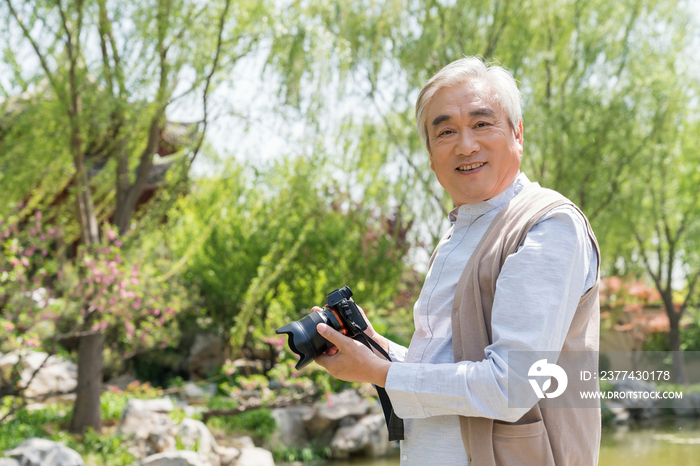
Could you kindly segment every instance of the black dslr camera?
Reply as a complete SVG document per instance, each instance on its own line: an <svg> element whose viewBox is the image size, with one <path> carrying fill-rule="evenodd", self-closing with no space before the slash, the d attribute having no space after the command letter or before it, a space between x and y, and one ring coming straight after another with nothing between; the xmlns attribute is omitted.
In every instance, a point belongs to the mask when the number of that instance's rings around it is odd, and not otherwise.
<svg viewBox="0 0 700 466"><path fill-rule="evenodd" d="M320 323L324 323L351 338L367 330L367 324L356 305L350 298L353 294L350 287L346 286L341 289L333 290L327 297L326 304L321 312L313 312L299 320L285 325L276 330L276 334L289 334L288 343L291 350L301 357L295 368L300 369L311 363L319 355L334 345L317 333L316 326Z"/></svg>
<svg viewBox="0 0 700 466"><path fill-rule="evenodd" d="M373 347L389 361L391 357L375 342L363 333L369 327L355 303L350 300L352 292L347 285L341 289L332 291L327 297L327 302L322 311L318 312L313 312L299 320L285 325L276 330L277 334L289 334L288 343L291 350L301 358L296 365L296 369L301 369L310 363L319 355L333 346L317 332L316 327L319 323L324 323L349 337L359 341L369 348ZM395 414L388 395L383 387L376 387L387 425L390 441L404 439L404 428L402 419L398 418Z"/></svg>

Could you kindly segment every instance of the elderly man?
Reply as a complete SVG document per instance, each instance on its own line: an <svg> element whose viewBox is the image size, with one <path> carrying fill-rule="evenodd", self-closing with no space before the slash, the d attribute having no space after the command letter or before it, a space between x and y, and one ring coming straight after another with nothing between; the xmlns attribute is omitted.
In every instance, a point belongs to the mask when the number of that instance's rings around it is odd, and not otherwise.
<svg viewBox="0 0 700 466"><path fill-rule="evenodd" d="M389 353L393 362L378 357L365 347L320 323L317 331L336 346L315 360L335 377L347 381L370 382L386 389L397 415L404 420L405 432L401 447L401 465L597 465L600 436L600 409L551 409L536 400L526 407L510 407L508 392L508 353L513 351L556 352L598 350L599 315L598 294L599 249L586 217L569 201L554 191L539 187L519 171L524 142L519 92L512 76L499 66L488 66L477 58L463 58L446 66L423 86L416 105L417 126L430 155L430 166L456 206L449 215L452 226L432 255L426 280L414 308L415 332L408 350L386 339L369 327L367 333Z"/></svg>

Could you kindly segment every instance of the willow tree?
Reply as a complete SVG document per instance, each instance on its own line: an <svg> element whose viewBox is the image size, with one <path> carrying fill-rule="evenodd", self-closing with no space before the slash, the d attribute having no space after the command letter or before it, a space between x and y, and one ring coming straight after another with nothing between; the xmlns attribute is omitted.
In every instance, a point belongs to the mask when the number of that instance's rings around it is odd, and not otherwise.
<svg viewBox="0 0 700 466"><path fill-rule="evenodd" d="M263 36L260 18L268 8L261 2L235 3L226 0L212 5L180 0L127 1L81 0L75 2L3 0L0 10L4 19L2 33L8 45L3 51L3 61L10 77L2 82L4 114L0 142L5 150L0 156L3 164L19 164L36 175L26 177L20 199L28 202L26 209L52 203L54 220L64 224L68 241L77 240L88 248L100 243L100 222L114 223L121 234L129 234L135 225L134 216L139 201L152 176L157 154L171 153L163 136L168 116L181 102L196 110L189 113L179 146L187 146L170 161L178 172L176 189L181 189L190 168L201 147L210 116L210 97L223 72L230 70L241 57L252 51ZM79 335L79 381L72 426L75 431L100 427L99 410L103 337L89 317L78 321L75 335ZM36 167L39 159L64 175L62 185L46 186L42 174L48 167ZM63 187L74 198L75 207L68 210L59 193ZM35 140L47 133L46 126L57 139L38 145Z"/></svg>
<svg viewBox="0 0 700 466"><path fill-rule="evenodd" d="M649 31L660 31L672 40L687 27L681 19L689 17L683 3L675 0L575 1L520 1L516 0L440 2L435 0L374 2L364 3L330 0L296 4L282 13L282 21L295 27L278 31L269 59L283 80L282 93L288 103L302 107L321 131L334 133L334 142L345 167L354 167L359 185L381 187L388 197L404 206L407 215L415 215L433 236L425 245L430 250L440 234L441 220L452 205L430 171L425 147L415 134L413 108L419 87L444 65L465 55L478 55L506 66L520 83L524 98L525 147L522 168L533 180L562 192L580 205L602 233L615 218L609 214L625 179L642 165L639 148L649 133L639 123L637 97L644 93L646 73L640 63L649 64L645 49L658 39ZM339 124L330 125L329 113Z"/></svg>
<svg viewBox="0 0 700 466"><path fill-rule="evenodd" d="M323 132L331 129L344 167L351 167L360 185L382 188L388 202L398 202L433 239L424 243L429 251L440 236L441 220L452 205L429 170L425 146L415 135L413 109L418 90L438 69L465 55L478 55L507 66L520 83L523 99L525 146L521 168L533 180L563 193L577 203L591 220L603 248L602 267L607 272L644 272L660 291L671 322L671 349L680 350L679 320L697 297L698 272L695 265L700 249L697 230L698 206L697 152L692 142L696 138L698 115L697 44L700 39L700 28L688 2L673 0L572 1L512 0L443 2L438 0L371 2L326 1L296 4L284 14L294 19L295 27L278 34L269 59L282 76L287 102L309 109ZM330 126L324 118L344 111L336 101L351 102L337 126ZM685 281L681 288L674 290L675 281ZM333 103L331 109L322 107L327 100Z"/></svg>

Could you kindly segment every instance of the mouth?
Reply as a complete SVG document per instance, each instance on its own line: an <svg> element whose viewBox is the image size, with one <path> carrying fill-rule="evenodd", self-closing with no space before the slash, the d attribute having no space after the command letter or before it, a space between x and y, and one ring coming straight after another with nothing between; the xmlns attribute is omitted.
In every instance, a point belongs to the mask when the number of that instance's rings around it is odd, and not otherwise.
<svg viewBox="0 0 700 466"><path fill-rule="evenodd" d="M464 172L469 172L477 169L487 164L485 163L487 162L478 162L480 163L476 163L465 165L461 165L456 168L457 171Z"/></svg>

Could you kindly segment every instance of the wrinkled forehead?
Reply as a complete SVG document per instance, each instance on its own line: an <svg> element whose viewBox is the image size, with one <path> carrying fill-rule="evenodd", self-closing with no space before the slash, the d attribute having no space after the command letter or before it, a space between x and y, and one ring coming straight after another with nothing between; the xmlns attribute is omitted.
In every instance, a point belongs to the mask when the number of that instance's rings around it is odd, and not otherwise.
<svg viewBox="0 0 700 466"><path fill-rule="evenodd" d="M428 97L425 110L423 114L423 123L427 129L433 118L453 104L455 105L467 103L472 103L480 107L489 108L496 114L500 116L504 116L504 111L502 107L499 103L489 83L480 79L472 79L451 85L443 85L439 87Z"/></svg>

